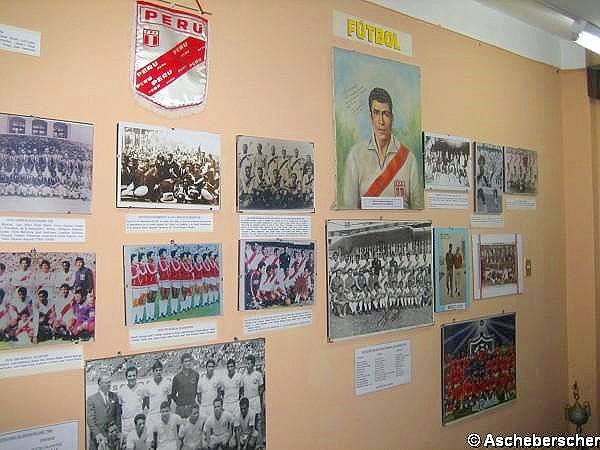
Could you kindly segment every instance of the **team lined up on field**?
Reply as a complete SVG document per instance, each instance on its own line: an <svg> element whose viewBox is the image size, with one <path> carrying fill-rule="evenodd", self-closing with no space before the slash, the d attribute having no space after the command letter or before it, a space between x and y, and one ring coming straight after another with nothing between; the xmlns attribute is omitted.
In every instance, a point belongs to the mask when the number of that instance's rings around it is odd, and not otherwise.
<svg viewBox="0 0 600 450"><path fill-rule="evenodd" d="M219 301L220 297L220 269L218 255L214 247L198 247L195 252L178 249L169 251L165 248L159 248L157 261L155 257L155 251L137 251L130 255L133 319L134 323L142 323L208 306Z"/></svg>
<svg viewBox="0 0 600 450"><path fill-rule="evenodd" d="M333 312L340 317L348 315L367 314L381 310L415 308L422 307L432 303L432 286L430 266L430 243L423 241L416 241L412 243L390 243L354 248L348 253L332 252L329 264L330 279L329 283Z"/></svg>

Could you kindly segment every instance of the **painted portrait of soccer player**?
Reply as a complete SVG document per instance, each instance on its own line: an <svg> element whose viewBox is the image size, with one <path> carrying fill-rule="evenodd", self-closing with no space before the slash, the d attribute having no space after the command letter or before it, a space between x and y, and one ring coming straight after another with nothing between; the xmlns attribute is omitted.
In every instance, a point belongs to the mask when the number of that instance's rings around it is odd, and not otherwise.
<svg viewBox="0 0 600 450"><path fill-rule="evenodd" d="M423 157L421 133L420 67L335 48L333 52L333 76L335 125L337 209L424 209L423 177Z"/></svg>
<svg viewBox="0 0 600 450"><path fill-rule="evenodd" d="M315 241L240 241L239 263L240 267L239 296L239 310L252 310L292 306L309 306L314 304L315 288Z"/></svg>
<svg viewBox="0 0 600 450"><path fill-rule="evenodd" d="M210 449L237 450L251 450L266 449L266 407L265 402L266 374L265 339L253 339L187 348L144 353L87 361L85 369L86 423L86 450L138 449L175 450L206 450Z"/></svg>
<svg viewBox="0 0 600 450"><path fill-rule="evenodd" d="M505 184L505 193L510 194L536 195L538 188L538 168L537 153L534 151L508 147L504 147L504 154Z"/></svg>
<svg viewBox="0 0 600 450"><path fill-rule="evenodd" d="M483 412L517 398L516 371L516 313L499 315L443 325L441 333L442 347L442 424L446 425L457 420Z"/></svg>
<svg viewBox="0 0 600 450"><path fill-rule="evenodd" d="M220 244L210 243L200 243L198 244L176 244L133 246L124 246L125 308L126 325L134 325L171 320L220 315L222 302L221 249Z"/></svg>
<svg viewBox="0 0 600 450"><path fill-rule="evenodd" d="M477 299L506 295L519 294L524 291L523 270L522 258L523 252L521 235L515 234L494 235L490 234L476 234L472 236L473 252L474 296Z"/></svg>
<svg viewBox="0 0 600 450"><path fill-rule="evenodd" d="M470 189L471 183L470 179L472 170L471 157L471 146L470 141L464 138L453 136L436 134L425 132L423 134L425 169L425 190L439 190L466 191Z"/></svg>
<svg viewBox="0 0 600 450"><path fill-rule="evenodd" d="M491 144L479 143L475 143L475 212L481 214L498 214L502 213L503 209L502 195L504 183L504 172L503 151L501 146Z"/></svg>
<svg viewBox="0 0 600 450"><path fill-rule="evenodd" d="M204 209L220 209L220 136L216 134L192 130L177 129L147 125L118 122L117 207L147 208Z"/></svg>
<svg viewBox="0 0 600 450"><path fill-rule="evenodd" d="M433 291L432 230L430 221L415 222L384 220L375 221L359 220L327 220L328 336L331 341L433 324Z"/></svg>
<svg viewBox="0 0 600 450"><path fill-rule="evenodd" d="M471 254L468 230L464 228L435 228L434 233L435 276L435 308L436 312L450 311L469 308L471 296L471 273L470 260Z"/></svg>
<svg viewBox="0 0 600 450"><path fill-rule="evenodd" d="M91 210L94 125L60 120L10 114L0 114L0 211L10 211L76 213L89 214Z"/></svg>
<svg viewBox="0 0 600 450"><path fill-rule="evenodd" d="M306 142L246 136L237 136L237 195L239 211L281 210L301 212L314 212L314 143Z"/></svg>
<svg viewBox="0 0 600 450"><path fill-rule="evenodd" d="M26 252L28 253L0 253L0 349L28 346L45 343L60 343L74 341L86 341L94 339L95 331L96 275L96 254L56 252L48 253Z"/></svg>

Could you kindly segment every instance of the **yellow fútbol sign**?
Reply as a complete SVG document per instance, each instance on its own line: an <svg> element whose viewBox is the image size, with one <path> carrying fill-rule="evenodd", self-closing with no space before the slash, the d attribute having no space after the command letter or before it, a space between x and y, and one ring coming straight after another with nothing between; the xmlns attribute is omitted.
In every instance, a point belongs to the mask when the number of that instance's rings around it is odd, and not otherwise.
<svg viewBox="0 0 600 450"><path fill-rule="evenodd" d="M375 47L388 49L408 56L412 56L412 39L411 35L388 27L379 25L339 11L333 11L333 29L335 35L355 41L359 41Z"/></svg>

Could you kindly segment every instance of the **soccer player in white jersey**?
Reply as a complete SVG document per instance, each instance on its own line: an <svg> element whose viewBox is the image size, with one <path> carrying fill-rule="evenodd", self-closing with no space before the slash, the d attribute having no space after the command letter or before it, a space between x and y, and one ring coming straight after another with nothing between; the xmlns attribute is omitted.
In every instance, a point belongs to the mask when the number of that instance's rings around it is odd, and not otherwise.
<svg viewBox="0 0 600 450"><path fill-rule="evenodd" d="M150 439L153 441L154 449L159 450L179 450L179 441L178 428L185 424L185 421L178 415L170 412L169 402L167 400L161 404L160 411L160 419L150 425Z"/></svg>
<svg viewBox="0 0 600 450"><path fill-rule="evenodd" d="M239 403L239 408L240 412L235 416L234 430L237 449L242 450L255 450L259 436L258 430L260 426L260 415L254 411L250 410L248 398L243 397Z"/></svg>
<svg viewBox="0 0 600 450"><path fill-rule="evenodd" d="M221 386L221 380L214 374L215 362L212 358L206 361L206 373L199 378L197 388L197 398L200 405L200 414L209 417L213 410L213 401L218 397L218 393Z"/></svg>
<svg viewBox="0 0 600 450"><path fill-rule="evenodd" d="M135 429L128 433L125 437L125 446L126 450L150 450L150 439L147 433L146 416L141 413L135 416L134 421Z"/></svg>
<svg viewBox="0 0 600 450"><path fill-rule="evenodd" d="M223 406L224 410L230 412L235 417L239 412L239 402L242 385L242 377L236 370L236 364L234 359L228 359L227 364L227 373L222 378L221 383L223 391Z"/></svg>
<svg viewBox="0 0 600 450"><path fill-rule="evenodd" d="M119 401L121 413L121 430L123 434L128 434L135 428L134 423L135 416L143 410L144 388L141 384L137 383L137 379L138 371L137 367L131 366L126 369L126 374L127 384L119 389L117 394Z"/></svg>
<svg viewBox="0 0 600 450"><path fill-rule="evenodd" d="M71 270L71 265L68 260L64 260L61 262L62 270L57 270L54 274L54 285L58 296L62 291L62 287L65 283L70 287L74 286L75 278L75 272Z"/></svg>
<svg viewBox="0 0 600 450"><path fill-rule="evenodd" d="M209 450L227 450L235 448L234 435L233 436L234 418L229 412L223 410L222 400L217 398L213 402L213 413L206 421L204 428Z"/></svg>
<svg viewBox="0 0 600 450"><path fill-rule="evenodd" d="M148 422L155 422L159 420L160 410L160 405L164 402L169 400L169 395L172 389L171 382L163 377L163 364L158 360L156 360L152 367L153 378L144 387L144 400L143 405L148 411Z"/></svg>
<svg viewBox="0 0 600 450"><path fill-rule="evenodd" d="M204 432L204 428L207 418L207 417L200 414L198 405L194 404L192 407L192 411L190 417L179 427L179 437L182 442L181 450L198 450L206 448L206 441Z"/></svg>
<svg viewBox="0 0 600 450"><path fill-rule="evenodd" d="M256 360L254 355L251 354L246 357L247 366L246 371L242 378L243 394L244 397L248 398L251 409L258 412L262 412L262 398L264 391L264 381L262 373L255 369Z"/></svg>

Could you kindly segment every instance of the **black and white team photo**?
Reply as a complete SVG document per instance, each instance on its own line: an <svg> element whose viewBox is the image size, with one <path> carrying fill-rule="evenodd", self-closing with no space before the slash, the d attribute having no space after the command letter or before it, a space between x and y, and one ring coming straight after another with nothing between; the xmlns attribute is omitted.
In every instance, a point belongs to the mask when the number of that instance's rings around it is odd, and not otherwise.
<svg viewBox="0 0 600 450"><path fill-rule="evenodd" d="M538 184L538 169L537 154L535 151L505 147L504 152L505 182L505 192L509 194L526 194L533 195L537 194Z"/></svg>
<svg viewBox="0 0 600 450"><path fill-rule="evenodd" d="M237 174L238 185L237 189L238 205L238 210L242 211L261 210L283 210L314 211L314 144L306 142L245 136L237 136Z"/></svg>
<svg viewBox="0 0 600 450"><path fill-rule="evenodd" d="M54 212L59 213L84 213L88 215L91 211L93 154L93 125L74 122L26 116L0 114L0 211Z"/></svg>
<svg viewBox="0 0 600 450"><path fill-rule="evenodd" d="M329 339L334 340L399 329L433 324L432 247L432 230L430 221L416 222L381 220L377 221L357 220L327 220L328 326Z"/></svg>
<svg viewBox="0 0 600 450"><path fill-rule="evenodd" d="M471 145L469 140L459 137L424 132L423 135L425 168L425 188L428 190L443 190L468 191L471 185L470 181L471 167Z"/></svg>
<svg viewBox="0 0 600 450"><path fill-rule="evenodd" d="M266 450L265 394L266 378L265 339L253 339L174 350L168 350L102 359L88 360L85 367L86 424L86 450Z"/></svg>

